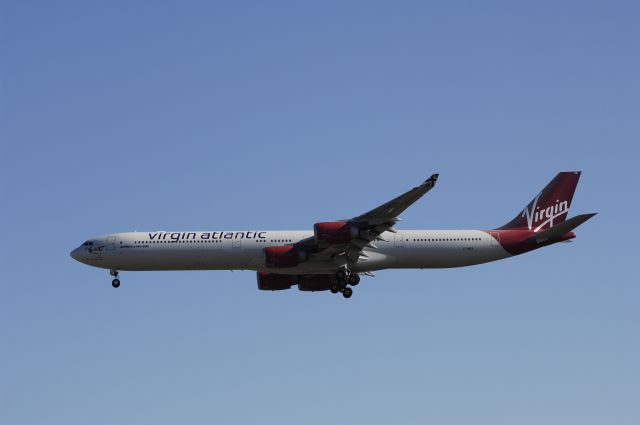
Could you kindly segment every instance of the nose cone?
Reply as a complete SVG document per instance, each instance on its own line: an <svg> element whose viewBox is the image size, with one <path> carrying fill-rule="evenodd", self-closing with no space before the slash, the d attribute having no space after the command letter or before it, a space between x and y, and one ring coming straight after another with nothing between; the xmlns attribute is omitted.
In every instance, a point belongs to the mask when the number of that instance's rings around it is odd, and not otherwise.
<svg viewBox="0 0 640 425"><path fill-rule="evenodd" d="M77 261L81 261L81 250L80 248L76 248L70 252L70 256Z"/></svg>

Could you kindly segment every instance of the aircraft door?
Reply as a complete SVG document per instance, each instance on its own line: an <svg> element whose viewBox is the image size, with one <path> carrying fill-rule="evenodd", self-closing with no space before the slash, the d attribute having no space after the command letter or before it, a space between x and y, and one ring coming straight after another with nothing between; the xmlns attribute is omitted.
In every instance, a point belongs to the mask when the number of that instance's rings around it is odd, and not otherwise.
<svg viewBox="0 0 640 425"><path fill-rule="evenodd" d="M116 237L114 236L109 236L111 237L107 237L106 248L107 251L114 251L115 249Z"/></svg>
<svg viewBox="0 0 640 425"><path fill-rule="evenodd" d="M395 247L403 247L403 243L404 239L403 238L403 234L397 233L395 235Z"/></svg>
<svg viewBox="0 0 640 425"><path fill-rule="evenodd" d="M235 248L241 248L241 239L233 239L232 243L232 247Z"/></svg>

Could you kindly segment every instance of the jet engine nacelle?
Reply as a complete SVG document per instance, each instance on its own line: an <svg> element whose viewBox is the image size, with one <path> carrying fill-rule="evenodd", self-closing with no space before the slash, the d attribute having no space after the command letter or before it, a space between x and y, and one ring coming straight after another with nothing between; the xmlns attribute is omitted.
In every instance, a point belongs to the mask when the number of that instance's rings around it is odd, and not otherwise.
<svg viewBox="0 0 640 425"><path fill-rule="evenodd" d="M306 252L303 251L294 246L275 246L264 248L265 260L266 267L281 268L294 267L307 259Z"/></svg>
<svg viewBox="0 0 640 425"><path fill-rule="evenodd" d="M257 272L257 279L258 289L263 290L269 290L273 291L278 290L283 290L290 289L295 283L295 277L293 276L262 272Z"/></svg>
<svg viewBox="0 0 640 425"><path fill-rule="evenodd" d="M341 221L334 222L323 222L314 224L314 233L316 244L339 244L348 243L357 237L359 232L357 226L352 223Z"/></svg>
<svg viewBox="0 0 640 425"><path fill-rule="evenodd" d="M331 276L327 275L303 275L298 280L298 289L301 291L322 291L329 290L332 283Z"/></svg>

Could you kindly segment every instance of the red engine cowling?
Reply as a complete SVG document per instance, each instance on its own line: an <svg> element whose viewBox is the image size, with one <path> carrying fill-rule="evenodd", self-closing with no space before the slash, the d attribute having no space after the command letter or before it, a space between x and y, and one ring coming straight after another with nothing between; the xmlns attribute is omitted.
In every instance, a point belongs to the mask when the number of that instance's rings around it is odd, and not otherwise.
<svg viewBox="0 0 640 425"><path fill-rule="evenodd" d="M293 246L274 246L264 248L265 258L266 267L282 268L293 267L306 260L306 253Z"/></svg>
<svg viewBox="0 0 640 425"><path fill-rule="evenodd" d="M306 275L300 277L298 281L298 287L300 291L322 291L329 290L332 283L331 276L327 275Z"/></svg>
<svg viewBox="0 0 640 425"><path fill-rule="evenodd" d="M348 243L358 236L358 228L354 224L342 221L335 222L323 222L314 224L314 232L316 243L321 244L337 244Z"/></svg>
<svg viewBox="0 0 640 425"><path fill-rule="evenodd" d="M295 277L293 276L262 272L257 272L257 279L258 289L263 290L269 290L273 291L278 290L285 290L290 288L295 282Z"/></svg>

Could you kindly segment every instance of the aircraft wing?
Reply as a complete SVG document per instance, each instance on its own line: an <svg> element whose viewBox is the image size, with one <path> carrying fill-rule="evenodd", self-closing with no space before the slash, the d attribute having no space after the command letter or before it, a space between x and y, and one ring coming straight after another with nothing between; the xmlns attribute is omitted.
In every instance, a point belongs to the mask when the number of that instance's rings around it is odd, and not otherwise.
<svg viewBox="0 0 640 425"><path fill-rule="evenodd" d="M359 216L346 220L339 220L350 223L358 229L357 236L348 243L324 247L317 247L314 236L299 242L298 245L311 251L316 250L309 257L310 262L326 261L338 257L346 264L352 264L358 261L364 248L368 246L375 247L375 242L381 240L380 236L383 232L388 231L395 233L393 226L399 221L399 215L434 187L439 175L434 173L420 185L389 201Z"/></svg>
<svg viewBox="0 0 640 425"><path fill-rule="evenodd" d="M375 208L370 211L350 220L354 222L365 222L373 224L380 222L397 221L398 216L430 190L434 187L437 181L439 174L433 174L420 185L384 204Z"/></svg>

